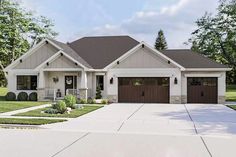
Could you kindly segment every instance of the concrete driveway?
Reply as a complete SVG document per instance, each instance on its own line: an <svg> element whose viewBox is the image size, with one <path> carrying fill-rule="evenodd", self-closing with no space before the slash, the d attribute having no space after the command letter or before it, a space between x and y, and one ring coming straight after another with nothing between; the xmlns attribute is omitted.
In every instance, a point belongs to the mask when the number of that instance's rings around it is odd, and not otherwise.
<svg viewBox="0 0 236 157"><path fill-rule="evenodd" d="M236 119L236 112L222 105L194 105L190 104L186 105L156 104L112 104L83 116L67 122L44 126L45 129L37 130L12 130L0 129L0 151L2 156L13 157L76 157L80 156L85 157L128 157L132 156L139 157L155 156L168 157L234 157L235 153L234 148L236 144L236 133L235 129Z"/></svg>
<svg viewBox="0 0 236 157"><path fill-rule="evenodd" d="M46 127L54 130L73 131L105 132L139 133L158 134L170 134L191 135L200 134L204 135L221 134L236 134L236 111L233 110L223 105L201 104L124 104L118 103L116 104L108 105L94 112L92 112L81 117L71 120L67 122L48 125Z"/></svg>

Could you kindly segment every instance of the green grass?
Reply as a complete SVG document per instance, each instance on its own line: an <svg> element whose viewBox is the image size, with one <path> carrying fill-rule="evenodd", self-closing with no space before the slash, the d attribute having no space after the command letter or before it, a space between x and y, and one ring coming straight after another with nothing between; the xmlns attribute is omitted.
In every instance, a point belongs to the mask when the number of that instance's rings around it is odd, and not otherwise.
<svg viewBox="0 0 236 157"><path fill-rule="evenodd" d="M7 88L4 88L0 87L0 113L12 111L25 108L36 106L44 104L46 104L49 102L39 102L23 101L5 101L5 98L4 98L7 92Z"/></svg>
<svg viewBox="0 0 236 157"><path fill-rule="evenodd" d="M6 95L8 91L7 88L1 87L0 88L0 100L5 100L5 95Z"/></svg>
<svg viewBox="0 0 236 157"><path fill-rule="evenodd" d="M38 102L24 101L20 102L22 101L0 101L0 113L12 111L16 110L30 107L37 106L45 104L47 104L47 102Z"/></svg>
<svg viewBox="0 0 236 157"><path fill-rule="evenodd" d="M18 118L20 119L16 118L0 118L0 124L12 124L27 125L41 125L55 123L62 122L67 121L65 120L59 119L61 120L55 119L22 119Z"/></svg>
<svg viewBox="0 0 236 157"><path fill-rule="evenodd" d="M62 114L55 114L41 113L41 112L46 110L49 108L38 109L30 111L27 112L14 115L15 116L22 116L39 117L58 117L71 118L75 118L83 115L98 109L102 107L103 106L84 106L84 108L82 109L77 109L71 110L73 111L69 114L66 113Z"/></svg>
<svg viewBox="0 0 236 157"><path fill-rule="evenodd" d="M226 101L236 101L236 85L227 85L226 96Z"/></svg>
<svg viewBox="0 0 236 157"><path fill-rule="evenodd" d="M226 106L232 109L236 110L236 105L228 105Z"/></svg>

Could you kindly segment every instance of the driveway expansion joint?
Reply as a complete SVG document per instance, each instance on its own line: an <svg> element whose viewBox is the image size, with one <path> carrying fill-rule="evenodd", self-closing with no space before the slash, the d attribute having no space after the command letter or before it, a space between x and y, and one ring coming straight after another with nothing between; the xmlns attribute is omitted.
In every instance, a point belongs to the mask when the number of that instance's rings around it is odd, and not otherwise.
<svg viewBox="0 0 236 157"><path fill-rule="evenodd" d="M123 121L119 128L118 127L117 131L121 131L120 130L124 124L126 120L127 121L128 120L136 113L145 105L143 103L139 108L132 113L127 119Z"/></svg>
<svg viewBox="0 0 236 157"><path fill-rule="evenodd" d="M198 133L195 123L190 114L186 106L186 104L184 104L184 106L189 117L193 124L196 134L198 135ZM202 136L201 135L199 136L202 142L208 153L210 157L212 157L212 155L209 149Z"/></svg>
<svg viewBox="0 0 236 157"><path fill-rule="evenodd" d="M80 137L70 144L63 148L59 151L57 152L53 155L50 157L55 157L56 156L67 149L68 148L77 142L81 140L90 134L90 132L87 132L87 133Z"/></svg>

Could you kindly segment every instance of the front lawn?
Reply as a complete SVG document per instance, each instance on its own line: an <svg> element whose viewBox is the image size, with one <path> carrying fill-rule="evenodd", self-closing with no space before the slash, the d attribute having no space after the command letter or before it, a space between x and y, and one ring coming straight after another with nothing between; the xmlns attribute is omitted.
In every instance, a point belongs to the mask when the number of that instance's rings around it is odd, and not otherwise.
<svg viewBox="0 0 236 157"><path fill-rule="evenodd" d="M49 108L38 109L30 111L27 112L14 115L15 116L22 116L39 117L58 117L71 118L75 118L83 115L98 109L102 107L103 106L84 106L84 108L82 109L75 109L70 112L70 114L66 113L62 114L54 114L42 113L42 111L44 111L48 109Z"/></svg>
<svg viewBox="0 0 236 157"><path fill-rule="evenodd" d="M28 101L5 101L5 96L7 93L7 88L0 87L0 113L13 111L15 110L22 109L30 107L37 106L45 104L49 103L48 102L44 102Z"/></svg>
<svg viewBox="0 0 236 157"><path fill-rule="evenodd" d="M227 85L226 96L226 101L236 101L236 85Z"/></svg>
<svg viewBox="0 0 236 157"><path fill-rule="evenodd" d="M38 102L24 101L20 102L22 101L0 101L0 113L12 111L21 109L30 107L37 106L45 104L47 104L47 102Z"/></svg>
<svg viewBox="0 0 236 157"><path fill-rule="evenodd" d="M63 122L67 120L57 119L22 119L18 118L20 119L16 118L0 118L0 124L12 124L27 125L41 125L54 123Z"/></svg>

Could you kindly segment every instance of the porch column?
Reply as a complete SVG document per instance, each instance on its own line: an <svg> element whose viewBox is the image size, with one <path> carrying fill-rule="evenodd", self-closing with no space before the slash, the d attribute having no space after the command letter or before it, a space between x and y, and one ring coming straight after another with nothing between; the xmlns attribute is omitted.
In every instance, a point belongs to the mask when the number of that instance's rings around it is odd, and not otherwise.
<svg viewBox="0 0 236 157"><path fill-rule="evenodd" d="M45 76L44 71L40 70L38 77L38 87L37 88L38 100L41 101L45 99Z"/></svg>
<svg viewBox="0 0 236 157"><path fill-rule="evenodd" d="M79 90L80 92L80 98L83 99L87 99L87 89L88 91L87 84L87 74L84 70L82 71L81 72L81 86Z"/></svg>

